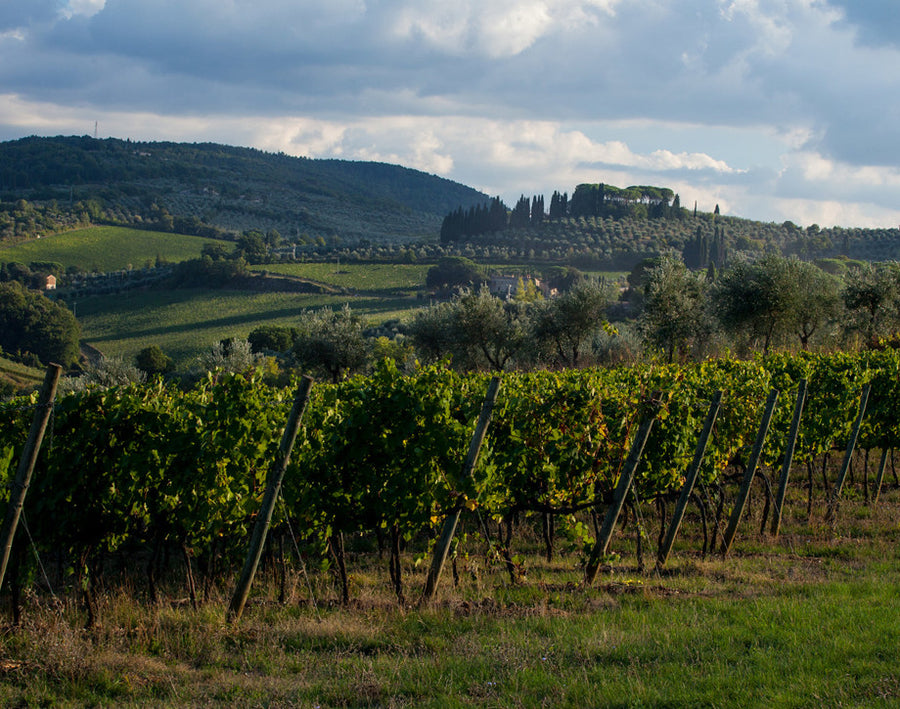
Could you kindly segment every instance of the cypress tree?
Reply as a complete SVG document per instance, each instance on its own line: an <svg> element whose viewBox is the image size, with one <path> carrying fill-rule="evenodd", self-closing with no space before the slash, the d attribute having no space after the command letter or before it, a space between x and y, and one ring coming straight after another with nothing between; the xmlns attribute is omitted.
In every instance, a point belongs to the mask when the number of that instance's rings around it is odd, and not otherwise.
<svg viewBox="0 0 900 709"><path fill-rule="evenodd" d="M549 219L556 219L561 216L559 207L560 197L558 191L554 190L554 191L551 197L549 213Z"/></svg>
<svg viewBox="0 0 900 709"><path fill-rule="evenodd" d="M530 222L530 200L522 194L510 215L509 224L510 227L527 227Z"/></svg>
<svg viewBox="0 0 900 709"><path fill-rule="evenodd" d="M532 196L530 219L532 225L537 225L543 222L544 216L544 201L543 196Z"/></svg>
<svg viewBox="0 0 900 709"><path fill-rule="evenodd" d="M490 231L497 232L506 229L508 225L508 221L507 208L502 202L499 197L495 197L491 202L489 213Z"/></svg>

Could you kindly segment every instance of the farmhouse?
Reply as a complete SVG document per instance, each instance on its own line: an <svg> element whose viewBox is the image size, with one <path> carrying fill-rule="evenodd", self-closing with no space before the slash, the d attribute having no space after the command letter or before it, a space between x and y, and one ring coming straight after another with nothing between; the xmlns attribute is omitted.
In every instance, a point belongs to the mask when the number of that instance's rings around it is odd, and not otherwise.
<svg viewBox="0 0 900 709"><path fill-rule="evenodd" d="M548 298L555 297L558 293L557 289L549 287L546 283L542 283L540 279L529 276L494 275L489 278L488 283L488 288L491 294L498 297L506 299L511 299L517 295L520 287L527 287L530 283L541 293L544 298Z"/></svg>

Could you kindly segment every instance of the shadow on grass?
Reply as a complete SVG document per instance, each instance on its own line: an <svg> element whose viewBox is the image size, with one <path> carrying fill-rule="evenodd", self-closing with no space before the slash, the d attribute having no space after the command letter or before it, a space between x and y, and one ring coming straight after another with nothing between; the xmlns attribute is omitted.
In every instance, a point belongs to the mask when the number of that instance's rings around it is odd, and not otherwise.
<svg viewBox="0 0 900 709"><path fill-rule="evenodd" d="M288 307L261 312L257 311L225 317L208 319L174 325L163 325L136 330L120 331L90 338L91 342L105 342L188 333L200 330L237 327L295 316L299 319L300 315L306 308ZM351 308L364 316L418 307L420 302L406 298L388 298L371 297L371 298L347 300ZM343 304L336 304L329 306L318 306L307 309L316 310L325 307L340 308Z"/></svg>
<svg viewBox="0 0 900 709"><path fill-rule="evenodd" d="M267 311L262 318L258 312L235 315L227 317L203 320L175 325L166 325L123 332L117 332L102 336L90 337L91 342L120 341L118 340L158 336L169 334L187 333L199 330L245 325L249 323L260 322L298 314L298 310L294 308L285 308L277 310Z"/></svg>

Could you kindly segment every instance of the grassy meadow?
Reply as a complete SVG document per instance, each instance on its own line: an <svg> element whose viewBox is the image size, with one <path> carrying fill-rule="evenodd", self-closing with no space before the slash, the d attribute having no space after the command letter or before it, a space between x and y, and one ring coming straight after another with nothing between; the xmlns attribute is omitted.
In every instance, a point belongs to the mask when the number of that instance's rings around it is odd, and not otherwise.
<svg viewBox="0 0 900 709"><path fill-rule="evenodd" d="M238 707L744 707L897 706L900 701L900 529L897 524L900 496L896 488L886 491L879 506L864 505L850 487L836 526L823 524L820 505L807 522L802 491L796 488L779 541L755 534L759 519L744 521L732 557L700 557L696 519L685 525L678 549L663 572L641 570L634 561L633 527L620 531L613 543L621 558L610 560L594 587L584 588L574 555L547 562L539 554L540 539L520 550L526 572L515 585L477 543L460 563L458 583L447 573L436 604L426 609L399 608L389 590L387 559L355 549L350 570L354 600L342 608L333 574L311 567L295 571L282 604L273 572L263 570L242 620L231 625L224 620L230 586L215 589L197 611L183 601L183 578L172 581L165 601L153 607L128 584L103 594L98 627L83 630L84 616L76 600L28 597L22 625L0 635L0 703L5 706ZM410 597L421 587L425 570L407 554L403 561Z"/></svg>
<svg viewBox="0 0 900 709"><path fill-rule="evenodd" d="M395 318L409 318L411 309L427 304L421 297L430 263L333 263L279 263L254 266L252 270L302 278L349 291L349 295L331 296L285 293L263 293L216 290L136 291L113 295L85 297L72 304L82 328L83 341L99 349L104 355L131 360L144 347L155 343L172 357L178 370L189 369L198 356L224 337L245 337L256 327L267 324L286 326L296 324L298 313L307 308L350 306L373 325ZM208 240L198 237L120 227L99 226L86 228L0 248L0 261L51 261L92 271L111 271L154 264L158 258L171 263L198 257ZM499 269L505 272L530 272L530 266L513 265ZM614 279L622 274L601 274Z"/></svg>
<svg viewBox="0 0 900 709"><path fill-rule="evenodd" d="M44 370L38 369L0 357L0 384L7 384L17 391L34 388L40 385L44 378L45 373Z"/></svg>
<svg viewBox="0 0 900 709"><path fill-rule="evenodd" d="M361 264L357 263L343 264L332 262L328 263L298 263L270 264L254 267L258 270L304 278L334 286L375 294L381 293L414 292L424 290L427 272L433 264L419 264L389 263Z"/></svg>
<svg viewBox="0 0 900 709"><path fill-rule="evenodd" d="M48 261L61 263L65 267L76 266L88 271L104 272L154 265L158 257L165 261L176 262L199 257L205 243L222 243L198 237L122 227L102 226L93 226L8 246L0 246L0 261L15 261L27 264L33 261Z"/></svg>
<svg viewBox="0 0 900 709"><path fill-rule="evenodd" d="M338 287L342 287L374 294L380 293L413 292L424 291L427 273L434 263L378 263L368 264L332 262L328 263L292 263L255 266L254 270L266 270L272 273L284 274L308 279ZM533 272L539 273L544 269L525 264L516 264L505 266L493 266L492 269L505 274L529 274ZM602 278L611 283L622 281L629 274L625 272L591 271L585 273L594 279Z"/></svg>
<svg viewBox="0 0 900 709"><path fill-rule="evenodd" d="M409 308L421 305L420 301L406 297L387 298L370 296L320 295L277 292L267 293L221 290L170 290L166 291L132 291L114 295L89 297L75 304L76 315L82 326L82 339L108 356L132 360L141 349L152 344L158 345L172 358L179 369L188 369L199 354L209 350L214 344L227 337L245 338L254 328L263 325L296 326L302 310L328 306L337 309L348 303L357 312L373 324L408 315Z"/></svg>

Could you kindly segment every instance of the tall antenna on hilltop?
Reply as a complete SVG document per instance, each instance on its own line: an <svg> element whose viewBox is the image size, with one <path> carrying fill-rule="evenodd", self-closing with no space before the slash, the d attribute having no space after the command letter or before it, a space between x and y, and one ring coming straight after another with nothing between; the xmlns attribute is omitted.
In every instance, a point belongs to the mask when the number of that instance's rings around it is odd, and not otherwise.
<svg viewBox="0 0 900 709"><path fill-rule="evenodd" d="M98 137L98 121L95 121L94 135L94 139L97 139Z"/></svg>

